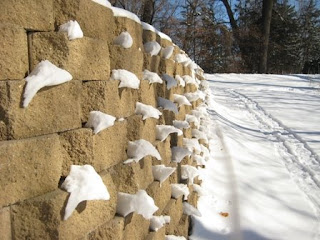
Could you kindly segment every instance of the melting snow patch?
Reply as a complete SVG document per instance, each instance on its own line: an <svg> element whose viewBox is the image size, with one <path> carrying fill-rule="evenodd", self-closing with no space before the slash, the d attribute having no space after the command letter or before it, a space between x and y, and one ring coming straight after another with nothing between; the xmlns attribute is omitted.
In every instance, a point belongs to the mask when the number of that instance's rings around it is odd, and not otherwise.
<svg viewBox="0 0 320 240"><path fill-rule="evenodd" d="M111 3L107 0L91 0L103 6L110 8L112 7Z"/></svg>
<svg viewBox="0 0 320 240"><path fill-rule="evenodd" d="M122 69L117 69L119 70L112 70L111 80L118 80L120 81L119 88L126 87L135 89L139 89L140 81L135 74L126 70Z"/></svg>
<svg viewBox="0 0 320 240"><path fill-rule="evenodd" d="M72 80L72 77L70 73L62 69L57 67L49 61L47 60L43 60L45 61L41 61L29 75L29 76L24 79L28 82L25 88L23 106L24 108L28 106L32 99L39 90L44 87L58 85L66 82Z"/></svg>
<svg viewBox="0 0 320 240"><path fill-rule="evenodd" d="M139 114L143 116L143 120L144 120L151 117L157 119L159 119L159 116L163 114L157 109L150 105L148 105L138 102L136 102L136 105L135 114Z"/></svg>
<svg viewBox="0 0 320 240"><path fill-rule="evenodd" d="M69 40L75 40L73 39L83 38L83 33L79 24L77 21L74 21L70 20L70 21L66 23L61 25L59 28L59 32L66 32Z"/></svg>
<svg viewBox="0 0 320 240"><path fill-rule="evenodd" d="M123 17L128 18L140 24L141 24L141 22L138 16L131 12L127 11L127 10L115 7L111 7L112 12L113 10L113 15L116 17Z"/></svg>
<svg viewBox="0 0 320 240"><path fill-rule="evenodd" d="M94 131L94 134L96 134L105 129L109 127L114 125L114 120L115 122L116 118L110 115L103 113L99 111L91 111L90 114L89 119L85 126L89 128L92 127L93 127Z"/></svg>
<svg viewBox="0 0 320 240"><path fill-rule="evenodd" d="M176 146L177 147L173 147L171 148L172 154L172 161L175 162L180 163L184 157L189 156L193 153L192 152L185 148Z"/></svg>
<svg viewBox="0 0 320 240"><path fill-rule="evenodd" d="M182 165L181 168L181 178L184 179L188 179L193 183L194 178L198 176L199 174L198 169L194 167L189 165Z"/></svg>
<svg viewBox="0 0 320 240"><path fill-rule="evenodd" d="M176 105L171 101L167 99L160 97L159 96L157 100L158 106L158 107L162 107L163 109L171 111L175 113L176 114L178 114L178 109Z"/></svg>
<svg viewBox="0 0 320 240"><path fill-rule="evenodd" d="M157 73L146 70L144 70L143 75L143 80L145 80L149 81L150 85L152 83L161 83L162 85L163 81Z"/></svg>
<svg viewBox="0 0 320 240"><path fill-rule="evenodd" d="M144 44L144 48L145 52L151 55L152 56L158 55L161 49L161 47L158 42L154 41L149 41L151 42L148 42Z"/></svg>
<svg viewBox="0 0 320 240"><path fill-rule="evenodd" d="M75 165L71 165L71 169L69 174L61 186L65 190L70 193L70 194L65 210L64 220L67 220L71 215L73 211L77 206L80 202L88 200L109 200L110 196L108 191L101 178L96 172L92 166L90 165L79 166Z"/></svg>
<svg viewBox="0 0 320 240"><path fill-rule="evenodd" d="M167 138L169 134L173 133L177 133L179 137L180 136L184 133L181 130L174 127L170 125L156 125L156 139L161 141L161 142L165 140Z"/></svg>
<svg viewBox="0 0 320 240"><path fill-rule="evenodd" d="M184 200L187 200L189 194L190 194L188 186L185 184L171 184L171 193L172 197L176 199L183 195L184 195Z"/></svg>
<svg viewBox="0 0 320 240"><path fill-rule="evenodd" d="M177 86L177 82L174 78L167 74L163 74L162 77L166 82L167 86L167 90L169 90L173 87L176 87Z"/></svg>
<svg viewBox="0 0 320 240"><path fill-rule="evenodd" d="M172 56L174 48L173 46L169 46L167 47L162 49L162 57L166 59L168 59Z"/></svg>
<svg viewBox="0 0 320 240"><path fill-rule="evenodd" d="M158 159L159 160L161 160L161 157L159 153L155 147L149 142L143 139L139 139L141 140L131 141L129 141L127 151L127 155L130 158L123 163L130 163L134 161L137 162L140 160L144 157L150 155Z"/></svg>
<svg viewBox="0 0 320 240"><path fill-rule="evenodd" d="M174 102L179 104L179 108L180 107L183 105L191 106L191 104L185 96L177 94L173 94L174 100Z"/></svg>
<svg viewBox="0 0 320 240"><path fill-rule="evenodd" d="M188 122L187 121L183 121L175 120L173 122L173 126L177 128L183 130L181 129L186 129L190 128L190 126Z"/></svg>
<svg viewBox="0 0 320 240"><path fill-rule="evenodd" d="M186 202L183 202L183 210L184 214L188 215L192 215L195 216L200 217L202 216L198 209L197 209L193 206L190 204Z"/></svg>
<svg viewBox="0 0 320 240"><path fill-rule="evenodd" d="M153 231L157 231L161 228L167 223L170 223L170 216L152 216L150 220L150 229Z"/></svg>
<svg viewBox="0 0 320 240"><path fill-rule="evenodd" d="M164 165L154 165L156 166L152 166L152 171L154 179L160 182L160 186L176 169L176 168L171 167L167 167Z"/></svg>
<svg viewBox="0 0 320 240"><path fill-rule="evenodd" d="M155 204L153 198L148 195L145 190L140 190L135 194L131 194L119 192L118 194L118 198L116 210L117 213L124 217L128 215L129 213L134 212L135 212L142 215L145 219L151 219L153 214L158 210L158 208Z"/></svg>
<svg viewBox="0 0 320 240"><path fill-rule="evenodd" d="M116 45L118 45L122 46L122 47L127 49L131 47L133 43L133 40L130 34L131 33L126 32L122 32L120 35L115 38L113 43Z"/></svg>

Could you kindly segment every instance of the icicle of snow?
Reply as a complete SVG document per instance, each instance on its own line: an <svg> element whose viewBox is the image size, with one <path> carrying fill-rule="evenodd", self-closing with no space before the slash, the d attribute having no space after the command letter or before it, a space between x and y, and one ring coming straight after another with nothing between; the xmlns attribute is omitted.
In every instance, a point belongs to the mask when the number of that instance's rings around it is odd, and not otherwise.
<svg viewBox="0 0 320 240"><path fill-rule="evenodd" d="M165 140L167 138L169 134L173 133L177 133L179 137L180 136L184 133L181 130L174 127L170 125L156 125L156 139L161 141L161 142Z"/></svg>
<svg viewBox="0 0 320 240"><path fill-rule="evenodd" d="M146 70L144 70L143 75L143 80L145 80L149 81L150 85L152 83L161 83L162 85L163 81L157 73Z"/></svg>
<svg viewBox="0 0 320 240"><path fill-rule="evenodd" d="M185 148L176 146L177 147L173 147L171 148L172 154L172 161L175 162L180 163L184 157L189 156L193 153L192 152Z"/></svg>
<svg viewBox="0 0 320 240"><path fill-rule="evenodd" d="M152 56L158 55L161 49L161 47L158 42L154 41L149 41L151 42L148 42L144 44L144 48L145 52L150 54Z"/></svg>
<svg viewBox="0 0 320 240"><path fill-rule="evenodd" d="M117 203L116 212L124 217L128 215L129 213L134 212L135 212L142 215L145 219L151 219L152 215L158 210L158 208L155 204L153 198L148 195L145 190L140 190L135 194L131 194L120 192L118 192L118 199Z"/></svg>
<svg viewBox="0 0 320 240"><path fill-rule="evenodd" d="M72 77L70 73L65 70L62 69L57 67L49 61L47 60L43 60L45 61L41 61L29 75L29 76L24 79L28 82L25 88L23 106L25 108L28 106L32 99L39 90L44 87L58 85L66 82L72 80Z"/></svg>
<svg viewBox="0 0 320 240"><path fill-rule="evenodd" d="M192 186L194 191L198 193L199 196L205 196L206 194L205 190L199 185L197 184L193 184Z"/></svg>
<svg viewBox="0 0 320 240"><path fill-rule="evenodd" d="M172 194L171 192L172 197L176 199L183 195L184 195L184 200L187 200L189 194L190 194L188 186L185 184L171 184L171 190Z"/></svg>
<svg viewBox="0 0 320 240"><path fill-rule="evenodd" d="M152 166L152 170L154 179L160 182L160 186L176 169L176 168L171 167L167 167L164 165L154 165L156 166Z"/></svg>
<svg viewBox="0 0 320 240"><path fill-rule="evenodd" d="M163 114L157 109L150 105L148 105L138 102L136 102L136 105L135 114L139 114L143 116L143 120L144 120L151 117L157 119L159 119L159 116Z"/></svg>
<svg viewBox="0 0 320 240"><path fill-rule="evenodd" d="M139 89L140 81L135 74L129 71L123 69L119 69L117 70L112 70L111 80L120 80L120 83L118 88L126 87L135 89Z"/></svg>
<svg viewBox="0 0 320 240"><path fill-rule="evenodd" d="M166 82L167 86L167 90L169 90L173 87L176 87L177 86L177 82L174 78L167 74L163 74L162 77Z"/></svg>
<svg viewBox="0 0 320 240"><path fill-rule="evenodd" d="M201 152L201 148L199 143L197 139L195 139L183 138L183 146L185 147L190 151L196 150L194 151L198 154L202 153Z"/></svg>
<svg viewBox="0 0 320 240"><path fill-rule="evenodd" d="M185 122L186 120L189 124L193 122L196 127L199 127L200 125L200 123L197 117L189 114L186 114L185 117Z"/></svg>
<svg viewBox="0 0 320 240"><path fill-rule="evenodd" d="M125 164L130 163L134 161L137 162L143 158L148 155L150 155L158 159L159 160L161 160L161 157L158 151L157 150L150 142L143 139L139 139L141 140L131 141L129 141L127 150L127 154L129 158L129 159L124 162Z"/></svg>
<svg viewBox="0 0 320 240"><path fill-rule="evenodd" d="M83 38L83 33L79 24L76 20L74 21L70 20L70 21L64 24L60 25L59 30L59 32L66 32L69 40L75 40L73 39Z"/></svg>
<svg viewBox="0 0 320 240"><path fill-rule="evenodd" d="M194 77L193 79L192 77L188 75L185 75L181 77L184 79L184 80L186 84L195 84L196 86L196 82Z"/></svg>
<svg viewBox="0 0 320 240"><path fill-rule="evenodd" d="M161 228L167 223L170 223L170 216L152 216L150 220L150 229L153 231L157 231Z"/></svg>
<svg viewBox="0 0 320 240"><path fill-rule="evenodd" d="M188 179L193 183L194 178L198 176L199 174L198 169L194 167L189 165L182 165L181 168L181 178L184 179Z"/></svg>
<svg viewBox="0 0 320 240"><path fill-rule="evenodd" d="M131 12L121 8L115 7L111 7L111 9L113 12L114 17L123 17L128 18L140 24L141 24L141 22L138 16Z"/></svg>
<svg viewBox="0 0 320 240"><path fill-rule="evenodd" d="M203 157L199 155L195 154L193 155L195 162L196 160L197 165L206 165L206 161L205 161L204 157Z"/></svg>
<svg viewBox="0 0 320 240"><path fill-rule="evenodd" d="M111 3L107 0L91 0L103 6L110 8L112 7Z"/></svg>
<svg viewBox="0 0 320 240"><path fill-rule="evenodd" d="M175 78L175 79L179 84L179 86L185 87L186 84L182 77L180 75L176 75Z"/></svg>
<svg viewBox="0 0 320 240"><path fill-rule="evenodd" d="M183 130L181 129L186 129L190 128L190 126L188 122L187 121L183 121L175 120L173 122L173 126L177 128Z"/></svg>
<svg viewBox="0 0 320 240"><path fill-rule="evenodd" d="M206 135L206 133L202 132L197 129L192 129L192 137L199 139L199 140L202 139L206 142L204 143L208 143L208 139Z"/></svg>
<svg viewBox="0 0 320 240"><path fill-rule="evenodd" d="M173 46L169 46L167 47L162 49L162 57L166 59L168 59L172 56L174 49L174 47Z"/></svg>
<svg viewBox="0 0 320 240"><path fill-rule="evenodd" d="M94 168L90 165L79 166L77 165L71 165L71 169L69 174L61 186L65 190L70 193L70 194L65 210L64 220L67 220L71 215L73 211L77 206L80 202L88 200L109 200L110 196L108 191L101 178L96 172Z"/></svg>
<svg viewBox="0 0 320 240"><path fill-rule="evenodd" d="M89 128L93 127L94 131L94 134L96 134L105 129L111 126L113 126L116 119L115 117L101 112L99 111L91 111L90 114L89 119L85 126Z"/></svg>
<svg viewBox="0 0 320 240"><path fill-rule="evenodd" d="M178 114L178 109L176 105L171 101L167 99L160 97L159 96L157 100L158 106L158 107L162 107L163 109L171 111L175 113L176 114Z"/></svg>
<svg viewBox="0 0 320 240"><path fill-rule="evenodd" d="M183 210L184 214L188 215L192 215L195 216L200 217L202 216L198 209L197 209L193 206L190 204L186 202L183 202Z"/></svg>
<svg viewBox="0 0 320 240"><path fill-rule="evenodd" d="M118 45L122 46L122 47L127 49L131 47L133 44L133 40L129 32L125 31L126 32L123 32L118 36L114 39L113 43L116 45Z"/></svg>
<svg viewBox="0 0 320 240"><path fill-rule="evenodd" d="M165 240L186 240L186 238L182 236L170 235L165 235Z"/></svg>
<svg viewBox="0 0 320 240"><path fill-rule="evenodd" d="M173 94L174 100L174 102L179 104L179 108L180 107L183 105L191 106L191 104L185 96L177 94Z"/></svg>

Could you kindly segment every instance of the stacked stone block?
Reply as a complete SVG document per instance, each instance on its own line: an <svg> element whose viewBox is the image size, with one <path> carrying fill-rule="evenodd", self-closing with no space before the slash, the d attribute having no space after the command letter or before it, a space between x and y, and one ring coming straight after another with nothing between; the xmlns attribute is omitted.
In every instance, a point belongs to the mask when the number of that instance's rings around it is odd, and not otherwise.
<svg viewBox="0 0 320 240"><path fill-rule="evenodd" d="M144 69L171 76L191 74L191 70L173 60L151 55L144 52L143 43L156 40L163 47L172 46L171 42L148 30L143 30L140 24L128 18L114 16L110 9L88 0L17 0L14 5L10 0L1 0L0 8L4 10L0 16L0 211L0 239L164 239L164 234L175 234L188 237L190 218L182 213L182 197L175 199L171 198L171 183L180 183L180 164L171 162L171 146L182 146L182 138L174 134L163 142L156 140L155 125L160 124L172 124L173 120L184 120L184 116L201 103L198 101L191 107L181 106L178 115L163 109L161 119L150 119L142 120L141 116L135 114L135 102L140 102L157 107L157 96L165 97L172 100L173 93L183 94L196 91L195 86L177 87L167 90L166 84L150 84L141 78ZM69 173L71 165L84 165L91 164L102 178L109 191L111 198L107 201L85 201L78 205L70 218L63 222L64 209L68 199L68 193L60 189L61 182ZM140 189L144 189L154 200L159 209L154 215L169 215L172 221L156 233L149 230L150 221L135 213L122 217L116 214L117 192L135 193ZM24 79L41 60L47 60L71 73L73 81L52 87L45 87L38 92L26 109L22 107L23 95L26 83ZM128 142L143 138L149 141L157 148L162 158L161 162L152 157L146 157L138 163L122 164L128 157L126 153ZM89 112L97 110L122 119L110 127L95 135L91 129L83 127L88 120ZM119 81L111 80L110 76L113 69L125 69L134 73L141 80L140 89L118 88ZM77 20L85 34L83 38L69 41L66 34L57 32L60 25L70 20ZM160 164L177 167L177 171L160 186L159 182L154 180L151 166ZM135 42L129 50L113 45L113 39L123 31L128 31ZM187 201L196 207L197 195L192 192ZM187 158L181 164L191 164L193 159ZM185 131L184 136L191 138L191 134ZM180 52L176 45L174 53Z"/></svg>

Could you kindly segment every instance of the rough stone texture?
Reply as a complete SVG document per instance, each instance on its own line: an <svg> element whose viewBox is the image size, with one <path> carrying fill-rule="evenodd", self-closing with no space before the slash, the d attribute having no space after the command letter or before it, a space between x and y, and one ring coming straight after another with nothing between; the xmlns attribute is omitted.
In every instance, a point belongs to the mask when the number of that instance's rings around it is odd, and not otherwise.
<svg viewBox="0 0 320 240"><path fill-rule="evenodd" d="M115 216L115 218L108 222L99 226L99 227L87 235L87 240L115 240L115 239L119 240L123 239L124 219L125 218Z"/></svg>
<svg viewBox="0 0 320 240"><path fill-rule="evenodd" d="M45 31L49 31L54 29L53 20L53 0L45 0L47 1L39 0L17 0L13 2L10 0L0 0L0 9L2 10L0 16L0 22L6 22L15 24L29 30Z"/></svg>
<svg viewBox="0 0 320 240"><path fill-rule="evenodd" d="M139 101L145 104L150 105L156 108L157 108L157 98L156 93L157 89L156 84L150 84L149 81L145 80L142 80L140 83L140 88L141 90L139 92Z"/></svg>
<svg viewBox="0 0 320 240"><path fill-rule="evenodd" d="M112 115L119 118L123 117L127 117L134 114L135 110L135 104L138 99L138 91L134 89L124 88L118 89L119 81L111 80L113 81L92 81L84 82L82 88L82 101L81 105L82 109L82 121L85 122L87 121L90 111L96 110L101 111L107 114Z"/></svg>
<svg viewBox="0 0 320 240"><path fill-rule="evenodd" d="M154 181L154 182L150 184L146 190L149 196L150 196L154 199L155 203L155 204L159 209L153 214L158 216L161 215L161 214L171 198L171 188L169 180L169 178L168 178L160 185L161 184L157 181Z"/></svg>
<svg viewBox="0 0 320 240"><path fill-rule="evenodd" d="M190 194L189 194L187 202L192 205L196 208L197 208L197 202L199 197L197 193L198 192L193 191L189 193L192 193Z"/></svg>
<svg viewBox="0 0 320 240"><path fill-rule="evenodd" d="M107 187L111 197L108 201L101 200L85 201L79 204L75 211L72 214L66 221L62 221L64 214L64 209L66 205L68 197L68 193L60 190L57 190L49 193L17 204L12 207L12 226L14 229L14 239L78 239L83 237L91 230L105 222L109 221L114 218L117 198L116 192L109 174L101 176L104 182Z"/></svg>
<svg viewBox="0 0 320 240"><path fill-rule="evenodd" d="M146 120L142 120L142 116L140 115L133 115L128 118L127 119L127 138L130 142L131 141L142 139L149 141L150 143L154 143L156 138L156 131L157 119L151 118L147 118Z"/></svg>
<svg viewBox="0 0 320 240"><path fill-rule="evenodd" d="M143 68L152 72L160 73L159 72L160 60L161 60L160 56L156 55L157 56L151 56L150 54L144 53L144 59Z"/></svg>
<svg viewBox="0 0 320 240"><path fill-rule="evenodd" d="M0 80L10 80L21 79L25 77L29 69L28 62L28 54L27 33L23 28L16 25L10 24L3 24L1 20L0 20L1 24L0 25ZM0 14L0 19L2 15L4 13ZM3 2L1 1L0 6ZM8 2L10 1L3 1Z"/></svg>
<svg viewBox="0 0 320 240"><path fill-rule="evenodd" d="M93 150L94 156L93 165L98 172L104 169L110 168L110 167L123 162L126 158L126 149L128 141L127 138L127 133L126 122L115 122L114 126L112 126L104 130L93 136Z"/></svg>
<svg viewBox="0 0 320 240"><path fill-rule="evenodd" d="M68 71L73 77L73 79L82 80L108 80L110 75L110 62L108 45L106 40L93 39L88 37L83 37L83 38L70 41L65 33L49 32L51 33L36 33L32 34L31 53L31 64L32 70L41 60L48 60L57 66Z"/></svg>
<svg viewBox="0 0 320 240"><path fill-rule="evenodd" d="M145 240L164 240L165 238L165 227L160 228L157 232L150 232L146 238Z"/></svg>
<svg viewBox="0 0 320 240"><path fill-rule="evenodd" d="M188 237L190 222L190 217L187 215L183 214L179 222L177 227L174 230L174 234L178 236L184 236L185 238L189 238Z"/></svg>
<svg viewBox="0 0 320 240"><path fill-rule="evenodd" d="M27 108L22 108L22 97L24 90L24 86L26 82L22 80L23 81L4 81L0 82L0 91L1 95L0 106L0 112L4 112L0 116L0 120L6 124L6 127L1 129L0 130L6 132L0 134L2 136L2 140L9 139L17 139L36 136L73 129L81 127L80 116L80 91L81 83L77 81L72 81L60 85L41 89L34 97Z"/></svg>
<svg viewBox="0 0 320 240"><path fill-rule="evenodd" d="M124 69L133 73L140 79L142 79L143 65L143 54L141 49L139 49L132 47L128 49L126 49L120 46L116 45L110 45L110 60L111 70L116 69Z"/></svg>
<svg viewBox="0 0 320 240"><path fill-rule="evenodd" d="M121 163L113 167L113 168L110 172L116 187L119 192L124 192L134 194L140 189L146 189L154 180L152 172L152 161L150 156L147 156L139 161L138 163L132 162L134 163L126 164Z"/></svg>
<svg viewBox="0 0 320 240"><path fill-rule="evenodd" d="M159 69L159 73L162 74L166 73L167 74L171 76L178 75L180 75L179 72L177 74L176 68L176 64L173 60L169 59L164 59L162 58L160 62Z"/></svg>
<svg viewBox="0 0 320 240"><path fill-rule="evenodd" d="M0 209L0 239L5 240L10 240L12 239L11 228L11 222L10 211L10 207L7 207Z"/></svg>
<svg viewBox="0 0 320 240"><path fill-rule="evenodd" d="M149 229L150 221L145 219L142 215L134 213L131 213L125 217L125 224L124 235L124 239L129 240L145 239L147 236L149 232Z"/></svg>
<svg viewBox="0 0 320 240"><path fill-rule="evenodd" d="M109 42L113 41L114 22L112 10L103 6L92 1L84 0L54 0L54 11L55 25L57 29L60 25L72 20L76 20L79 24L85 36L97 39L101 39L106 40Z"/></svg>
<svg viewBox="0 0 320 240"><path fill-rule="evenodd" d="M0 207L20 201L29 198L40 195L53 190L57 187L60 177L62 161L61 149L58 136L56 135L47 135L44 136L22 140L4 141L0 143L0 163L1 167L0 172L0 189L2 193L0 200Z"/></svg>
<svg viewBox="0 0 320 240"><path fill-rule="evenodd" d="M197 91L197 89L196 85L192 84L186 84L185 89L186 92L193 92Z"/></svg>
<svg viewBox="0 0 320 240"><path fill-rule="evenodd" d="M80 128L82 129L73 130L64 132L59 135L60 137L61 146L63 147L63 156L62 176L67 176L70 170L70 165L83 165L87 164L94 165L93 143L92 130L87 128Z"/></svg>
<svg viewBox="0 0 320 240"><path fill-rule="evenodd" d="M155 146L160 154L161 158L162 158L161 163L162 164L166 164L164 165L170 164L171 160L171 155L170 138L171 140L170 135L163 141L164 142L158 141L155 142ZM154 165L158 165L159 163L159 161L154 160Z"/></svg>
<svg viewBox="0 0 320 240"><path fill-rule="evenodd" d="M155 32L148 30L143 30L143 36L142 34L143 43L146 43L152 41L156 41L157 37L157 34Z"/></svg>
<svg viewBox="0 0 320 240"><path fill-rule="evenodd" d="M171 199L163 211L162 215L169 215L171 218L170 223L166 225L166 235L171 235L171 234L175 235L176 231L176 228L179 224L179 222L183 214L183 208L182 201L182 197L177 198L179 199Z"/></svg>

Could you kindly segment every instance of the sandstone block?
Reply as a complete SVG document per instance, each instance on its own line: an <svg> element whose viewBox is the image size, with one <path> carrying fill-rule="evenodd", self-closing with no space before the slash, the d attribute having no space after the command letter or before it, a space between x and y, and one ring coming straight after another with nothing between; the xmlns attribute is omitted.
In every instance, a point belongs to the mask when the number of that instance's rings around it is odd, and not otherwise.
<svg viewBox="0 0 320 240"><path fill-rule="evenodd" d="M10 207L6 207L1 209L0 210L0 239L5 240L10 240L12 239L11 228L11 222Z"/></svg>
<svg viewBox="0 0 320 240"><path fill-rule="evenodd" d="M169 59L164 59L162 58L160 62L159 71L160 74L167 74L172 76L177 75L181 75L178 73L176 73L176 64L173 60Z"/></svg>
<svg viewBox="0 0 320 240"><path fill-rule="evenodd" d="M13 80L20 79L24 78L27 73L29 69L28 56L28 51L27 34L25 30L21 27L16 25L10 24L0 24L0 80ZM4 3L1 1L0 6ZM9 2L8 0L3 2ZM0 20L2 15L0 14Z"/></svg>
<svg viewBox="0 0 320 240"><path fill-rule="evenodd" d="M163 164L167 165L171 163L171 157L172 157L171 153L170 138L171 140L170 134L163 142L160 141L156 141L155 144L154 144L158 151L162 159L161 162L161 164ZM158 160L154 160L154 164L152 165L158 165L159 163L159 161Z"/></svg>
<svg viewBox="0 0 320 240"><path fill-rule="evenodd" d="M160 59L161 59L160 56L156 55L157 56L151 56L150 54L144 53L144 57L143 70L147 69L148 70L152 72L154 72L159 73Z"/></svg>
<svg viewBox="0 0 320 240"><path fill-rule="evenodd" d="M2 166L0 170L0 189L2 193L4 193L0 199L0 207L20 201L29 198L40 195L53 190L57 187L60 178L62 161L61 149L58 135L47 135L44 136L22 140L4 141L0 142L0 165Z"/></svg>
<svg viewBox="0 0 320 240"><path fill-rule="evenodd" d="M149 141L150 143L154 143L156 138L156 131L157 119L151 118L147 118L146 120L142 120L142 116L140 115L133 115L127 118L127 137L129 141L132 141L142 139Z"/></svg>
<svg viewBox="0 0 320 240"><path fill-rule="evenodd" d="M29 30L46 31L50 31L54 29L53 12L53 1L51 0L46 1L38 0L18 0L13 3L11 0L1 0L0 5L1 12L0 17L0 22L5 22L15 24Z"/></svg>
<svg viewBox="0 0 320 240"><path fill-rule="evenodd" d="M62 221L64 214L64 209L66 205L68 197L68 193L60 190L57 190L41 196L21 202L13 206L12 207L12 226L14 229L14 239L24 239L28 238L33 239L77 239L82 238L90 231L100 225L114 218L117 198L117 195L111 179L110 175L106 174L101 176L108 189L111 198L107 201L103 200L94 200L81 202L73 213L66 221Z"/></svg>
<svg viewBox="0 0 320 240"><path fill-rule="evenodd" d="M150 221L145 219L142 215L134 213L131 213L125 217L125 224L124 235L124 239L129 240L145 239L147 236L149 232L149 229Z"/></svg>
<svg viewBox="0 0 320 240"><path fill-rule="evenodd" d="M67 131L62 133L59 135L61 144L63 151L64 156L63 161L62 172L61 176L67 176L70 170L70 165L82 165L89 164L94 166L93 141L92 130L87 128L82 128L80 129Z"/></svg>
<svg viewBox="0 0 320 240"><path fill-rule="evenodd" d="M185 92L187 93L192 92L190 93L197 91L197 89L196 85L192 84L186 84L185 88Z"/></svg>
<svg viewBox="0 0 320 240"><path fill-rule="evenodd" d="M156 232L150 232L146 238L145 240L161 240L165 239L165 227L163 227Z"/></svg>
<svg viewBox="0 0 320 240"><path fill-rule="evenodd" d="M174 234L178 236L183 236L188 239L190 225L190 217L187 215L183 214L177 226L174 230Z"/></svg>
<svg viewBox="0 0 320 240"><path fill-rule="evenodd" d="M149 196L150 196L154 199L155 203L155 204L159 209L153 214L158 216L161 215L161 214L171 198L171 188L170 184L169 179L167 179L160 185L161 184L157 181L154 181L154 182L150 184L146 190Z"/></svg>
<svg viewBox="0 0 320 240"><path fill-rule="evenodd" d="M101 39L106 40L111 43L114 29L114 23L112 10L94 2L95 1L79 0L54 0L54 17L56 27L57 27L71 20L77 20L84 34L84 36L97 39Z"/></svg>
<svg viewBox="0 0 320 240"><path fill-rule="evenodd" d="M57 66L66 70L73 76L73 79L82 80L108 80L110 75L110 66L109 51L107 41L105 40L94 39L87 37L70 41L65 33L49 32L51 33L36 33L32 34L31 53L31 65L33 69L41 60L48 60Z"/></svg>
<svg viewBox="0 0 320 240"><path fill-rule="evenodd" d="M184 67L182 63L175 62L175 70L174 74L177 75L183 76L184 74Z"/></svg>
<svg viewBox="0 0 320 240"><path fill-rule="evenodd" d="M179 222L183 214L183 208L182 201L182 197L177 198L179 199L171 199L163 211L162 215L167 215L171 217L170 223L166 225L166 234L168 235L173 234L174 236L176 227L179 225Z"/></svg>
<svg viewBox="0 0 320 240"><path fill-rule="evenodd" d="M198 196L197 192L193 191L192 192L190 191L191 194L189 194L187 202L196 208L197 208L197 204L199 196Z"/></svg>
<svg viewBox="0 0 320 240"><path fill-rule="evenodd" d="M144 43L152 41L156 41L157 37L157 34L155 32L148 30L143 30L143 36L142 34L143 42Z"/></svg>
<svg viewBox="0 0 320 240"><path fill-rule="evenodd" d="M150 84L149 81L145 80L143 80L140 82L139 101L145 104L150 105L156 108L157 108L157 98L156 94L157 90L156 84Z"/></svg>
<svg viewBox="0 0 320 240"><path fill-rule="evenodd" d="M112 168L110 171L111 174L116 187L118 191L127 193L134 194L140 189L146 189L154 180L152 172L152 156L147 156L139 161L138 163L132 162L134 163L126 164L120 163Z"/></svg>
<svg viewBox="0 0 320 240"><path fill-rule="evenodd" d="M22 106L24 87L26 82L22 80L23 81L4 81L0 82L0 91L1 95L0 104L0 109L4 113L0 115L0 121L4 122L6 127L1 129L2 140L9 139L17 139L30 137L64 131L81 127L80 114L80 95L81 83L78 81L73 81L56 86L43 88L35 96L27 108L22 108Z"/></svg>
<svg viewBox="0 0 320 240"><path fill-rule="evenodd" d="M115 217L115 218L108 222L99 226L97 229L88 234L87 240L112 240L116 239L119 240L123 239L124 219L125 218L119 217Z"/></svg>

